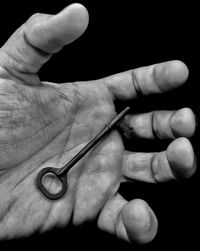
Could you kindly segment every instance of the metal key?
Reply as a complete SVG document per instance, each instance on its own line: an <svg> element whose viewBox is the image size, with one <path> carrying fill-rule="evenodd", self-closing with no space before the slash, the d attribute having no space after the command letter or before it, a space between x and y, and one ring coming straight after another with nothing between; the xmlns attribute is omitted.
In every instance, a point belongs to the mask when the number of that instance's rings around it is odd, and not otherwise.
<svg viewBox="0 0 200 251"><path fill-rule="evenodd" d="M95 146L107 133L111 131L114 127L128 112L130 108L131 107L126 107L123 111L116 116L110 123L105 125L105 126L96 136L91 139L87 145L70 160L66 165L61 168L47 167L43 168L38 174L36 180L36 185L41 192L45 195L45 197L51 200L56 200L62 197L66 192L68 188L67 175L67 174L72 167L82 158L87 154L89 150ZM60 181L62 185L62 187L60 191L56 193L52 193L46 189L42 182L42 178L47 174L52 174L56 176Z"/></svg>

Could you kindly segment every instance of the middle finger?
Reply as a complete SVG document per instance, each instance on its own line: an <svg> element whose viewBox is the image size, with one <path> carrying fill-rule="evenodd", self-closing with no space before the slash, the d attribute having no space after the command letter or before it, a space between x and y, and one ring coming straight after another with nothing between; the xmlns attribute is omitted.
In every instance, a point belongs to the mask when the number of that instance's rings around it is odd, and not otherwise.
<svg viewBox="0 0 200 251"><path fill-rule="evenodd" d="M136 136L140 138L152 139L157 138L163 139L165 138L169 138L173 139L179 137L191 137L194 133L196 124L195 120L195 116L191 109L187 108L185 108L175 111L155 111L147 113L141 114L131 115L127 115L125 121L125 125L122 124L122 128L124 125L126 131L128 127L128 132L125 134L130 136L128 137L134 137Z"/></svg>

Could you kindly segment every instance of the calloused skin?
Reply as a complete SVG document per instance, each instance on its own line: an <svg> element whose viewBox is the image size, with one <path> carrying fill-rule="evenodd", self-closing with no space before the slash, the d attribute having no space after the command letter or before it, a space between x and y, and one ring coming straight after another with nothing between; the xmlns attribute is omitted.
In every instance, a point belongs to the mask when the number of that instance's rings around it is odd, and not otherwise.
<svg viewBox="0 0 200 251"><path fill-rule="evenodd" d="M122 100L129 101L137 98L138 92L144 95L155 93L161 93L178 87L184 83L188 76L188 70L185 64L177 60L131 70L98 80L93 81L58 84L40 81L37 74L42 65L55 53L61 50L63 46L75 40L84 32L88 24L88 12L81 4L72 4L56 15L37 14L32 16L29 20L16 31L0 50L0 223L0 239L23 237L38 231L44 232L57 226L66 227L71 218L74 225L79 225L89 220L97 219L99 228L130 242L147 243L155 237L158 225L156 217L145 201L138 199L127 202L118 192L120 183L132 180L139 180L149 182L164 182L173 179L190 177L194 172L196 167L193 149L188 139L195 132L195 120L193 112L188 107L175 111L155 111L144 114L131 114L125 117L129 127L134 127L136 135L140 138L153 139L155 135L161 139L168 138L172 139L166 151L147 153L127 151L124 147L120 133L116 129L111 133L72 169L68 175L69 190L62 198L56 201L47 200L36 188L35 181L38 172L43 168L49 166L60 168L83 147L108 122L116 115L114 101ZM53 192L59 191L60 185L54 178L50 177L45 180L45 185Z"/></svg>

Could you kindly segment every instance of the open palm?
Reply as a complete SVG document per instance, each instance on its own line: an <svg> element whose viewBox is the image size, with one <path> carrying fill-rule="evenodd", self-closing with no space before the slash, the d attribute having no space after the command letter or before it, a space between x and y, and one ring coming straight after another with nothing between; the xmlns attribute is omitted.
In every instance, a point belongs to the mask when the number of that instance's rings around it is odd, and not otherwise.
<svg viewBox="0 0 200 251"><path fill-rule="evenodd" d="M91 138L103 128L116 114L114 102L118 100L130 100L136 98L139 93L146 95L153 93L159 93L175 88L184 83L188 75L187 67L181 62L173 61L132 70L95 81L58 84L40 81L37 74L41 66L57 51L80 36L86 28L88 23L88 15L86 9L77 3L65 9L59 14L54 16L38 14L34 15L22 26L18 29L1 49L0 54L0 154L0 238L26 236L38 230L44 231L56 226L66 226L73 214L73 224L77 225L98 217L98 227L128 241L148 242L153 239L157 230L157 221L153 212L144 201L138 199L128 202L117 192L120 185L126 178L152 182L166 181L178 177L190 177L195 171L195 159L191 143L185 138L193 135L195 128L194 114L190 109L186 108L176 111L155 111L150 113L126 116L126 124L140 137L152 139L156 136L160 138L170 138L174 139L165 152L155 153L142 153L128 152L124 147L120 133L116 129L111 133L74 167L68 175L69 188L64 197L57 201L51 201L45 198L35 186L35 180L38 172L43 168L49 166L60 168L88 143ZM56 180L48 178L45 185L53 192L58 191L59 185Z"/></svg>

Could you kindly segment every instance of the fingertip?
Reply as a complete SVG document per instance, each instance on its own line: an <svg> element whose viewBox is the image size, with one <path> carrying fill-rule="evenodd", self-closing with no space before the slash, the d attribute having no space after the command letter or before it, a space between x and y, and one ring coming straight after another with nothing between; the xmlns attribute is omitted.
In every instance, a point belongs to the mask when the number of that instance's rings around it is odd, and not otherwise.
<svg viewBox="0 0 200 251"><path fill-rule="evenodd" d="M169 67L168 69L169 73L168 71L169 76L173 77L172 78L171 80L176 82L177 84L181 84L185 82L187 79L189 75L189 71L187 66L186 65L186 64L179 60L174 60L170 62L168 67Z"/></svg>
<svg viewBox="0 0 200 251"><path fill-rule="evenodd" d="M184 108L175 112L171 118L171 120L170 122L173 133L177 136L191 137L195 132L196 125L195 116L193 112L190 108Z"/></svg>
<svg viewBox="0 0 200 251"><path fill-rule="evenodd" d="M81 35L86 29L88 25L89 21L89 14L85 6L79 3L74 3L63 9L66 10L71 14L71 16L73 24L77 26L77 31L78 29Z"/></svg>
<svg viewBox="0 0 200 251"><path fill-rule="evenodd" d="M52 16L52 19L54 19L57 27L59 27L60 31L60 37L62 40L63 45L65 45L72 42L82 35L85 31L87 28L89 21L89 15L87 9L81 4L77 3L73 3L65 8L60 12L56 15Z"/></svg>
<svg viewBox="0 0 200 251"><path fill-rule="evenodd" d="M196 169L196 162L195 155L193 149L193 148L190 142L187 138L182 137L175 140L168 146L166 154L167 154L167 157L171 170L175 177L180 178L187 178L193 175Z"/></svg>
<svg viewBox="0 0 200 251"><path fill-rule="evenodd" d="M159 64L157 64L154 71L154 75L157 83L161 90L164 91L170 90L180 86L180 85L184 84L188 77L189 73L188 67L181 61L177 60L174 60L166 62Z"/></svg>
<svg viewBox="0 0 200 251"><path fill-rule="evenodd" d="M30 44L39 49L50 54L55 53L62 49L66 45L72 42L82 35L85 31L88 25L89 21L89 15L87 9L81 4L76 3L68 6L58 13L59 14L54 15L38 14L34 15L26 22L26 26L25 30L26 36Z"/></svg>
<svg viewBox="0 0 200 251"><path fill-rule="evenodd" d="M148 243L149 242L153 240L157 232L157 229L158 225L157 220L153 212L149 207L145 201L139 199L135 199L127 204L124 208L122 212L122 218L129 240L132 241L142 244Z"/></svg>

